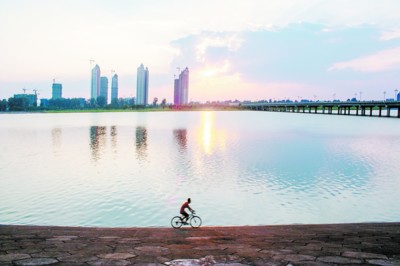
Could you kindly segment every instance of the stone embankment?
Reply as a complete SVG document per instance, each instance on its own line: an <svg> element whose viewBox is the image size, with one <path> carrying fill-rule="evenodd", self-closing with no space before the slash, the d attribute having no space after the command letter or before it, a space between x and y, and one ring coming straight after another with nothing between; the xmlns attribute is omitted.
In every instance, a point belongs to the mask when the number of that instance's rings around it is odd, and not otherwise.
<svg viewBox="0 0 400 266"><path fill-rule="evenodd" d="M145 265L228 265L234 266L247 265L400 265L400 223L374 223L368 224L306 225L269 226L219 227L204 227L197 229L185 228L181 229L163 228L98 228L31 226L12 226L0 225L0 265L130 265L134 264Z"/></svg>

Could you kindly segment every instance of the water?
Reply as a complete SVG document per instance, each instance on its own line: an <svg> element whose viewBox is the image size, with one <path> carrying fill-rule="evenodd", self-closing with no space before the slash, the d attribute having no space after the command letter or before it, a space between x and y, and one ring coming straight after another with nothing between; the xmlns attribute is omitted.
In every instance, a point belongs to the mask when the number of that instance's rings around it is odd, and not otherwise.
<svg viewBox="0 0 400 266"><path fill-rule="evenodd" d="M240 225L400 221L400 162L400 124L398 119L241 111L237 112L173 112L117 113L37 114L0 114L0 224L21 224L118 227L135 226L169 226L170 219L178 213L180 206L188 197L192 198L192 206L203 219L203 225Z"/></svg>

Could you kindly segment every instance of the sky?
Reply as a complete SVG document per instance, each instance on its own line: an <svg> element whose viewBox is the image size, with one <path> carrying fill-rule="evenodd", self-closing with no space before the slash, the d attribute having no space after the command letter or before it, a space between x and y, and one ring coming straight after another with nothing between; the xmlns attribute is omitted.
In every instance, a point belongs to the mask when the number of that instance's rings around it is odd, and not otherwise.
<svg viewBox="0 0 400 266"><path fill-rule="evenodd" d="M344 100L355 97L362 100L394 98L396 90L400 90L400 1L396 0L234 0L170 1L102 0L0 0L0 100L24 92L31 93L37 88L40 98L51 98L51 86L54 80L63 84L63 98L79 97L90 98L90 70L96 63L100 66L102 75L111 79L112 70L119 75L119 97L136 97L136 69L142 63L149 68L149 103L155 97L173 102L173 77L186 67L189 67L189 101L202 102L207 101L289 99Z"/></svg>

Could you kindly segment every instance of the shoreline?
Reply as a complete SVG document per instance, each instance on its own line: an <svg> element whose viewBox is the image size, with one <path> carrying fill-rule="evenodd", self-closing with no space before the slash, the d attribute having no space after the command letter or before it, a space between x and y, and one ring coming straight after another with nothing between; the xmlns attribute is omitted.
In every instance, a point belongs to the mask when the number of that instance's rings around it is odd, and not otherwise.
<svg viewBox="0 0 400 266"><path fill-rule="evenodd" d="M386 223L313 224L242 226L229 226L201 227L197 229L186 227L179 229L168 227L126 227L122 228L53 226L11 225L0 225L0 265L70 265L130 265L134 264L171 265L214 265L228 264L237 266L242 265L321 265L361 264L366 265L400 265L400 222Z"/></svg>

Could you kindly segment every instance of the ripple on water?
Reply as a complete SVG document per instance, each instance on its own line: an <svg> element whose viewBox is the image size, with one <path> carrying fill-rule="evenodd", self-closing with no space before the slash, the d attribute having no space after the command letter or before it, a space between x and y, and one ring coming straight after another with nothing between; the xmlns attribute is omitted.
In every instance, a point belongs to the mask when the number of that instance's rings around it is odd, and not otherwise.
<svg viewBox="0 0 400 266"><path fill-rule="evenodd" d="M39 124L26 125L23 120L9 123L7 116L0 117L3 127L0 132L1 150L8 153L0 159L0 223L68 225L103 226L169 226L170 219L179 212L180 205L190 196L193 201L192 206L203 219L204 225L253 225L257 224L326 223L369 221L395 221L400 219L399 201L400 165L397 161L400 154L400 124L394 120L350 120L339 117L290 115L250 112L217 112L205 115L200 112L182 113L172 112L163 114L162 120L156 112L143 115L139 113L41 116ZM381 130L368 130L373 126Z"/></svg>

